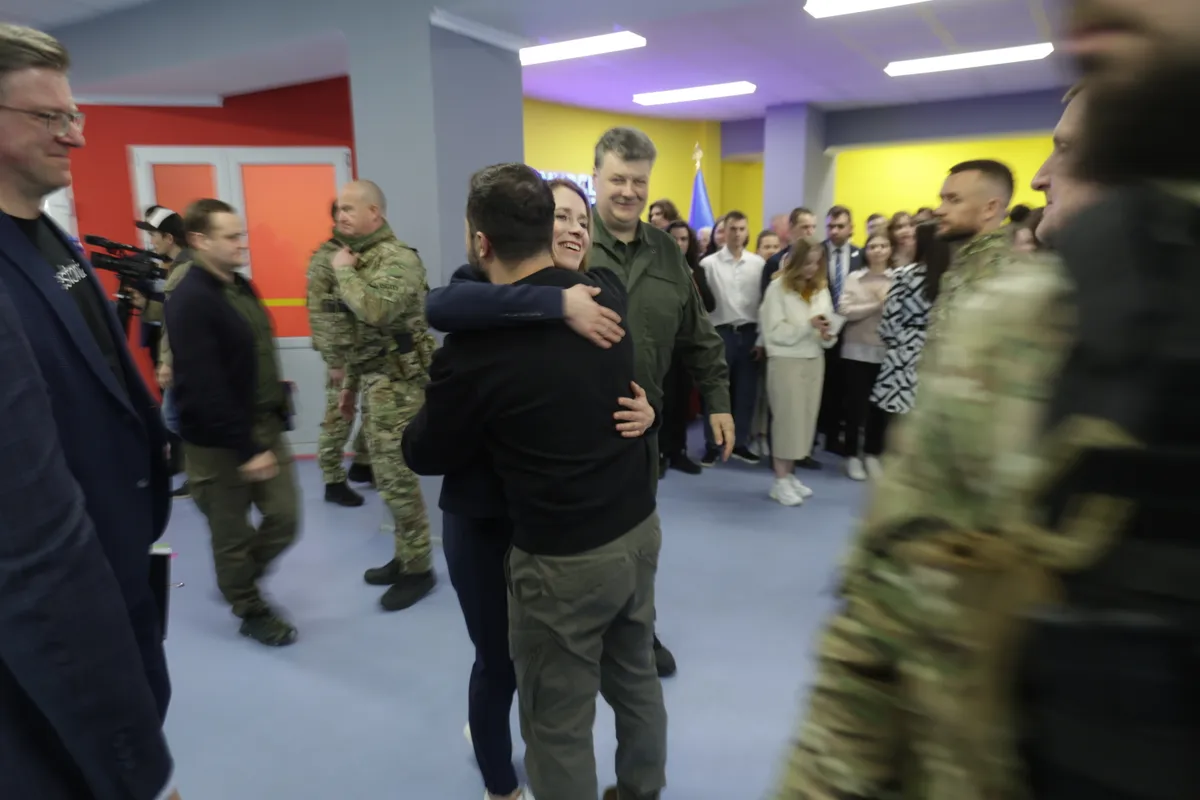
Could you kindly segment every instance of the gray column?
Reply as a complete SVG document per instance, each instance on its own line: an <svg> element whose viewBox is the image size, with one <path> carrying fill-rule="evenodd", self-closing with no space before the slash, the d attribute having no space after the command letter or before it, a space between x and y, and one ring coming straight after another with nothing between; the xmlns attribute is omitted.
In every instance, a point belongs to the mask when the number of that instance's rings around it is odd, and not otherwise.
<svg viewBox="0 0 1200 800"><path fill-rule="evenodd" d="M786 213L796 206L808 206L820 217L833 202L834 157L825 153L825 115L821 110L802 104L768 107L765 121L763 155L764 173L764 214L767 219L776 214Z"/></svg>
<svg viewBox="0 0 1200 800"><path fill-rule="evenodd" d="M347 33L358 176L378 182L388 197L388 218L397 235L420 251L432 286L444 284L454 269L465 261L463 224L468 178L474 170L492 163L523 160L523 117L521 72L517 54L430 26L428 12L398 3L379 10L368 23Z"/></svg>

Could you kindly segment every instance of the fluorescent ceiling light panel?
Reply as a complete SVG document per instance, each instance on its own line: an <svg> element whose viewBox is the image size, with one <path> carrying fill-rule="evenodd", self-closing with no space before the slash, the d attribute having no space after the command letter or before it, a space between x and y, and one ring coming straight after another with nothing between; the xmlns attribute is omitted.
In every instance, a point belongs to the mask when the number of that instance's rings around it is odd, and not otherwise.
<svg viewBox="0 0 1200 800"><path fill-rule="evenodd" d="M884 9L929 2L929 0L808 0L805 9L811 16L818 19Z"/></svg>
<svg viewBox="0 0 1200 800"><path fill-rule="evenodd" d="M756 91L756 85L745 81L665 91L635 94L633 98L634 103L645 106L651 106L695 101L728 97L741 95L752 94Z"/></svg>
<svg viewBox="0 0 1200 800"><path fill-rule="evenodd" d="M628 31L614 33L542 45L521 48L519 52L521 64L526 66L585 57L639 48L646 46L646 38Z"/></svg>
<svg viewBox="0 0 1200 800"><path fill-rule="evenodd" d="M1049 43L1039 44L911 60L892 62L885 67L885 73L893 77L959 70L1039 60L1046 58L1054 51L1054 46Z"/></svg>

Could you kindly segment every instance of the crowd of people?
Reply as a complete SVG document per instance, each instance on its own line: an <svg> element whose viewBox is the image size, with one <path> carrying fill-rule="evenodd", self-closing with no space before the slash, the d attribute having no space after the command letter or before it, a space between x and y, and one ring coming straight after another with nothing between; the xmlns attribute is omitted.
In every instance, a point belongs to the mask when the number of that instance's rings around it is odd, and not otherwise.
<svg viewBox="0 0 1200 800"><path fill-rule="evenodd" d="M1200 292L1200 162L1177 115L1200 107L1200 8L1191 0L1073 0L1067 43L1085 78L1068 96L1052 154L1034 180L1048 200L1034 228L1011 216L1012 172L986 158L950 166L931 222L900 214L877 224L857 248L850 209L830 208L820 241L814 215L798 207L769 259L749 251L745 215L729 212L697 260L702 239L660 202L643 223L656 149L641 131L615 127L595 145L596 204L570 183L548 183L524 164L495 164L474 174L465 210L467 263L448 286L429 292L421 260L388 227L382 189L362 179L339 192L331 241L313 257L317 345L330 368L328 402L346 420L362 398L372 475L397 524L395 559L365 575L393 611L413 606L433 587L428 522L415 474L440 474L448 569L476 650L468 726L488 798L582 800L600 793L591 736L598 695L616 711L617 779L604 800L654 800L666 788L667 722L660 679L676 666L656 635L655 579L662 540L655 494L661 468L687 456L659 444L689 378L699 386L709 437L702 462L761 460L765 434L776 477L770 496L795 506L809 493L791 470L808 462L815 437L845 453L850 476L875 477L871 500L839 579L839 602L818 645L816 679L773 797L1110 798L1182 800L1200 792L1194 757L1200 733L1194 698L1198 507L1189 480L1200 466L1198 317L1162 296ZM268 314L239 268L246 260L245 221L224 201L199 198L180 215L191 261L175 264L164 288L159 348L170 347L170 415L141 382L111 305L83 256L41 211L43 197L70 183L70 149L83 147L83 121L67 84L68 55L51 36L8 24L0 27L0 358L0 451L8 468L0 493L0 789L3 797L179 799L162 724L170 697L160 606L149 585L149 548L168 524L172 416L192 495L211 525L218 584L246 636L272 647L296 643L298 632L257 586L296 534L298 496L287 440L291 390L278 365ZM530 787L517 786L507 712L516 696ZM451 333L439 348L429 334L429 320Z"/></svg>

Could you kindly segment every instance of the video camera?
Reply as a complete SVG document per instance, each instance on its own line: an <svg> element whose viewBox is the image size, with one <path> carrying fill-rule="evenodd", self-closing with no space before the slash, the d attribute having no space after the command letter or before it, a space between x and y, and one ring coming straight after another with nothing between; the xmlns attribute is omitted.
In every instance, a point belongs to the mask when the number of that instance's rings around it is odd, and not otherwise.
<svg viewBox="0 0 1200 800"><path fill-rule="evenodd" d="M162 300L167 270L160 264L165 258L157 253L131 245L115 242L99 236L85 235L84 240L88 245L101 249L89 252L89 259L94 267L112 272L119 277L119 287L116 295L118 316L123 327L127 327L129 319L134 313L133 292L137 292L149 300Z"/></svg>

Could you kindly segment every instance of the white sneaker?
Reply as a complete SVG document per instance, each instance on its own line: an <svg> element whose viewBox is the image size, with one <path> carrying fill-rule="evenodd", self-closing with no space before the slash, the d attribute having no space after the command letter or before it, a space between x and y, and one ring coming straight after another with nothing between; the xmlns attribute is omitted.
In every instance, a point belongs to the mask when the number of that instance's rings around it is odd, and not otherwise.
<svg viewBox="0 0 1200 800"><path fill-rule="evenodd" d="M846 471L849 478L856 481L863 481L867 480L867 474L862 460L856 457L847 459Z"/></svg>
<svg viewBox="0 0 1200 800"><path fill-rule="evenodd" d="M774 500L785 506L798 506L802 504L804 499L789 479L785 478L778 478L774 483L770 491L769 496Z"/></svg>
<svg viewBox="0 0 1200 800"><path fill-rule="evenodd" d="M803 499L807 499L813 495L813 490L804 484L793 474L788 476L788 479L799 496Z"/></svg>
<svg viewBox="0 0 1200 800"><path fill-rule="evenodd" d="M465 726L463 732L464 737L469 744L473 746L473 739L469 721Z"/></svg>
<svg viewBox="0 0 1200 800"><path fill-rule="evenodd" d="M883 474L883 469L879 458L875 456L867 456L865 459L865 467L867 475L873 480L879 480Z"/></svg>

